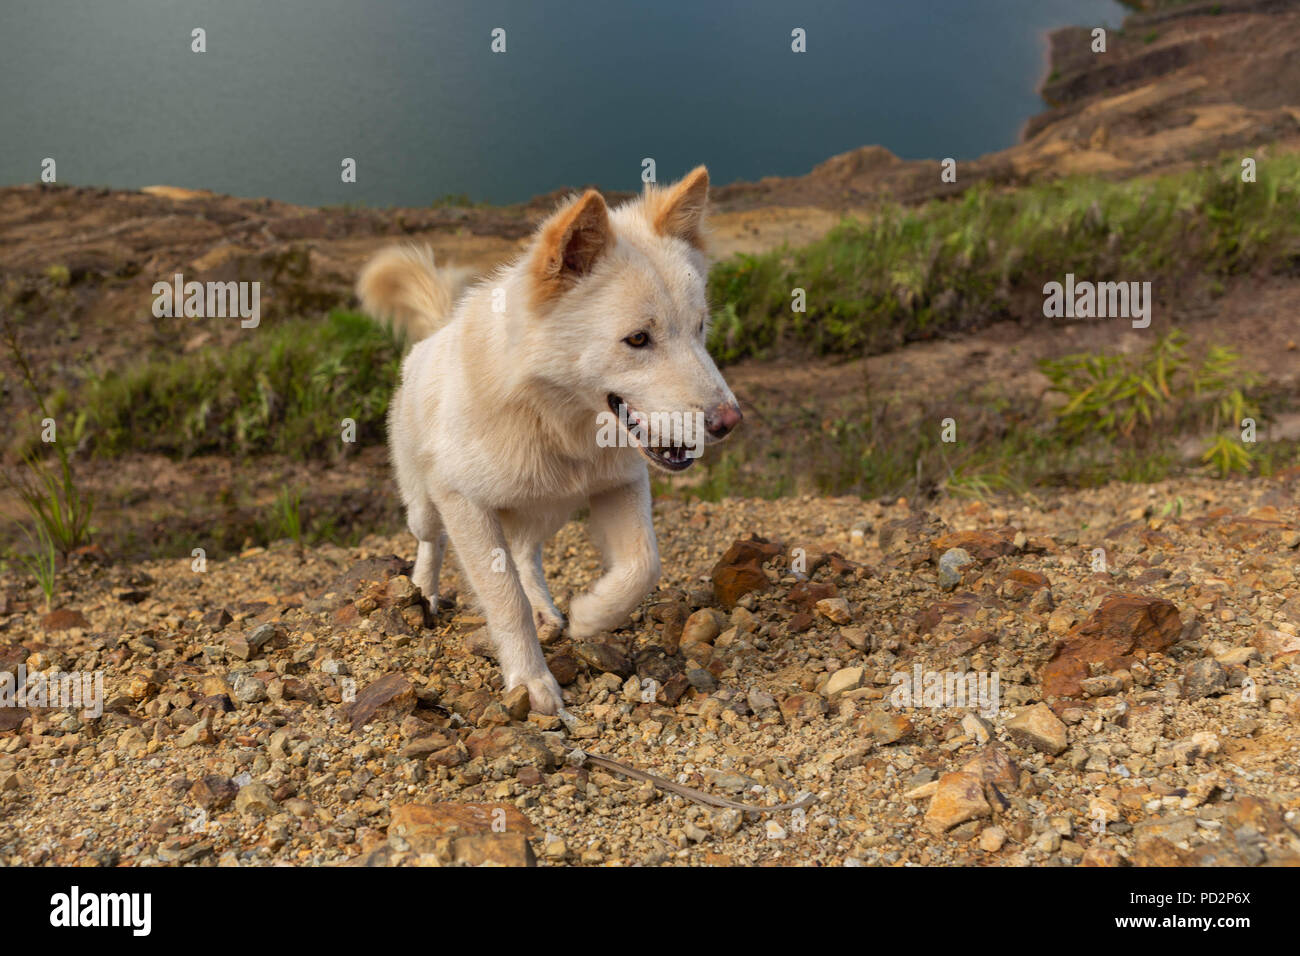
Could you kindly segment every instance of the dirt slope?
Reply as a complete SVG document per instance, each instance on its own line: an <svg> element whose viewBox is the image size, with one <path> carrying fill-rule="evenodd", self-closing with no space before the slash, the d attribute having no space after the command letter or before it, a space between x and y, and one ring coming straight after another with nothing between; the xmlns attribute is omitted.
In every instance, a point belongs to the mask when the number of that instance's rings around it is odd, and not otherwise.
<svg viewBox="0 0 1300 956"><path fill-rule="evenodd" d="M61 573L56 611L38 607L34 582L11 575L0 585L0 669L103 671L106 710L0 706L0 862L79 864L659 864L1286 865L1300 862L1300 581L1299 474L1245 482L1184 481L1053 495L1017 506L812 499L655 504L666 577L625 628L578 647L563 637L547 651L565 685L569 720L530 717L502 692L494 663L475 653L481 624L450 570L449 600L433 620L411 605L409 537L372 535L355 547L240 549L246 526L283 484L310 484L330 507L354 507L369 528L397 519L382 448L331 465L260 461L255 474L226 458L177 462L137 456L83 467L104 508L167 559L134 563L123 549L89 548ZM153 320L149 286L177 270L190 279L259 279L268 285L268 318L345 304L359 263L378 246L404 237L429 242L441 256L485 268L511 254L555 197L508 209L320 210L159 188L137 192L16 187L0 190L0 278L18 288L24 344L55 387L128 362L145 351L234 341L239 327ZM873 146L831 159L807 176L720 188L714 236L722 254L815 239L844 211L886 197L914 202L984 180L1008 184L1075 171L1128 175L1296 137L1298 4L1232 0L1155 8L1134 17L1103 58L1082 54L1078 30L1055 34L1046 92L1056 106L1028 126L1024 143L961 168L958 185L941 184L936 163L906 163ZM740 366L729 372L750 413L813 389L828 402L868 381L895 394L935 393L976 378L1000 378L1028 400L1042 392L1033 360L1062 350L1129 343L1121 325L1092 325L1060 338L1009 325L860 362ZM1239 287L1178 322L1196 341L1229 341L1273 384L1295 383L1297 285ZM714 812L584 764L573 748L610 756L716 795L759 805L814 794L818 802L803 815ZM924 676L999 675L997 706L906 706L890 695L915 670ZM579 522L549 545L545 560L561 605L600 570ZM198 533L214 542L204 570L172 542ZM749 544L756 562L722 561L730 546L754 533L776 544ZM66 289L42 277L52 265L70 270Z"/></svg>
<svg viewBox="0 0 1300 956"><path fill-rule="evenodd" d="M1295 472L1278 480L1105 488L1009 510L947 502L925 512L842 499L656 506L666 579L628 627L579 646L562 638L547 651L566 689L569 721L525 715L500 693L496 666L471 652L482 620L454 596L431 627L410 603L406 537L369 539L358 549L258 549L194 572L188 558L133 566L85 564L75 572L76 606L48 619L18 602L4 619L0 655L7 668L104 669L107 711L96 719L55 710L0 711L0 858L9 863L230 865L359 863L658 864L1286 865L1300 863L1300 679L1297 480ZM802 814L713 811L585 765L572 748L612 757L716 795L759 805L814 794L819 802ZM561 603L598 572L598 561L575 523L550 545L545 558ZM999 676L988 706L894 697L899 681L950 680L967 673ZM726 547L754 532L776 541L762 570L712 572ZM941 587L935 559L958 546L970 557L952 591Z"/></svg>

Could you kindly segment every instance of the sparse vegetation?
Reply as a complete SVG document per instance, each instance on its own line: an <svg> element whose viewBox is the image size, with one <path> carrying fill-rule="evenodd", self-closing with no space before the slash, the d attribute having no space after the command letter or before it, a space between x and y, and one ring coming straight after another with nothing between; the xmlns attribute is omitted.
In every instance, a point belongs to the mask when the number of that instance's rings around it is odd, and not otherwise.
<svg viewBox="0 0 1300 956"><path fill-rule="evenodd" d="M1124 182L1076 178L1008 190L980 186L953 201L934 201L914 209L886 205L869 221L847 220L821 240L799 249L736 257L716 265L709 280L716 311L709 346L721 361L786 354L854 354L883 352L904 342L972 328L1041 307L1043 283L1073 272L1095 281L1151 280L1156 296L1172 298L1194 279L1213 282L1256 269L1293 272L1300 257L1300 157L1285 153L1259 165L1256 183L1242 183L1239 158L1197 171ZM793 289L806 290L807 312L791 312Z"/></svg>
<svg viewBox="0 0 1300 956"><path fill-rule="evenodd" d="M399 347L389 333L359 313L336 311L325 320L287 320L264 327L256 338L229 348L208 348L183 356L160 357L94 381L82 397L95 450L102 455L144 450L183 456L204 452L250 454L274 452L298 458L323 457L339 453L343 418L354 419L358 443L382 442L388 401L398 375Z"/></svg>
<svg viewBox="0 0 1300 956"><path fill-rule="evenodd" d="M58 441L56 428L52 440L33 447L52 446L58 463L53 468L32 449L23 453L23 470L12 476L6 468L4 474L5 482L18 496L35 527L35 533L23 526L24 533L35 547L43 567L45 547L58 550L64 557L89 540L93 501L92 496L80 489L75 479L67 441ZM55 422L20 343L8 309L3 309L3 334L8 352L19 372L23 385L41 414L42 426L55 428ZM47 578L38 573L38 579L45 589ZM52 589L53 570L47 577ZM51 594L46 591L47 604Z"/></svg>
<svg viewBox="0 0 1300 956"><path fill-rule="evenodd" d="M26 525L19 523L19 527L28 543L28 551L19 551L16 556L18 563L34 577L44 596L44 604L47 611L51 608L57 573L57 556L55 546L45 525L39 521L35 521L34 530Z"/></svg>
<svg viewBox="0 0 1300 956"><path fill-rule="evenodd" d="M476 208L487 204L477 203L466 193L445 194L434 199L430 205L433 209L446 208Z"/></svg>
<svg viewBox="0 0 1300 956"><path fill-rule="evenodd" d="M765 408L767 435L756 438L744 429L728 444L704 459L700 474L660 485L711 501L731 495L773 498L791 494L855 494L867 497L928 494L939 488L958 495L985 499L1002 493L1029 494L1037 487L1092 487L1109 481L1150 482L1198 469L1196 459L1184 458L1183 441L1208 437L1201 461L1220 477L1235 473L1266 474L1297 459L1298 448L1288 443L1247 444L1240 439L1240 420L1259 416L1255 378L1240 369L1234 351L1216 345L1201 355L1191 355L1182 334L1170 333L1135 355L1083 353L1040 363L1060 401L1031 407L1010 398L996 382L923 399L876 396L867 390L856 400L829 408L818 399L794 408ZM962 408L955 443L942 441L942 420Z"/></svg>
<svg viewBox="0 0 1300 956"><path fill-rule="evenodd" d="M284 486L276 498L272 520L275 536L291 539L301 547L303 540L303 530L301 510L301 493Z"/></svg>
<svg viewBox="0 0 1300 956"><path fill-rule="evenodd" d="M1187 356L1185 336L1175 330L1160 337L1146 352L1136 355L1077 354L1041 363L1041 367L1052 383L1052 389L1067 401L1056 413L1057 426L1074 441L1098 439L1122 448L1151 449L1168 442L1173 435L1209 429L1214 435L1203 458L1222 474L1250 471L1252 456L1249 445L1220 433L1221 427L1240 428L1244 419L1258 416L1258 408L1246 398L1246 390L1256 384L1255 378L1239 369L1239 356L1231 349L1215 345L1198 363Z"/></svg>
<svg viewBox="0 0 1300 956"><path fill-rule="evenodd" d="M49 540L64 557L89 540L93 498L78 487L67 452L56 444L57 467L53 467L31 454L24 459L25 470L14 477L6 474L6 481L18 496L44 539Z"/></svg>

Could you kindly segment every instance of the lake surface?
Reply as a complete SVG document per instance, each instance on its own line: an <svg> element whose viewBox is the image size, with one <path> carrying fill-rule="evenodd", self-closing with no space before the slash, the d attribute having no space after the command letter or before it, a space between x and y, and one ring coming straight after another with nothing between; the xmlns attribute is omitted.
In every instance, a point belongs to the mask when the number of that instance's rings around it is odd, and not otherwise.
<svg viewBox="0 0 1300 956"><path fill-rule="evenodd" d="M619 2L615 0L220 0L3 0L0 27L0 184L38 181L43 157L55 158L59 182L120 187L165 184L312 204L425 205L452 194L492 203L519 201L565 185L639 190L642 159L652 157L663 182L704 161L717 183L803 173L836 152L877 143L906 158L971 158L1013 144L1024 121L1044 107L1035 91L1046 70L1046 31L1067 24L1119 26L1125 11L1114 0L788 0ZM357 182L345 185L339 173L345 156L357 160ZM191 30L205 29L207 53L191 52ZM791 52L791 30L805 29L807 53ZM495 28L505 29L505 53L490 50Z"/></svg>

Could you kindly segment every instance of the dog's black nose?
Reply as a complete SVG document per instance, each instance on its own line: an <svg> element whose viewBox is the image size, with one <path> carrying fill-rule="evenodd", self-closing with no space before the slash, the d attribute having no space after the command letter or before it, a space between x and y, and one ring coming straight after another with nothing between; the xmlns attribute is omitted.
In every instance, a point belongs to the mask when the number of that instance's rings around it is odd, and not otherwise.
<svg viewBox="0 0 1300 956"><path fill-rule="evenodd" d="M709 435L716 439L720 439L726 436L742 420L743 416L738 405L731 403L724 403L707 413L705 419L705 425Z"/></svg>

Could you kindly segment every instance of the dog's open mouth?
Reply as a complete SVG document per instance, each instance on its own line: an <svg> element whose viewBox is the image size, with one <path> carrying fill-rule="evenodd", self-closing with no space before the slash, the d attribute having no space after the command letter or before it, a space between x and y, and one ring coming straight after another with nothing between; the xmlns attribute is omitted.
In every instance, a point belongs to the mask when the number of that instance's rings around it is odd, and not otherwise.
<svg viewBox="0 0 1300 956"><path fill-rule="evenodd" d="M670 472L679 472L689 468L697 456L687 444L672 442L672 436L662 436L659 442L652 444L654 430L644 416L637 412L619 396L612 393L607 396L608 406L624 425L632 442L649 461Z"/></svg>

